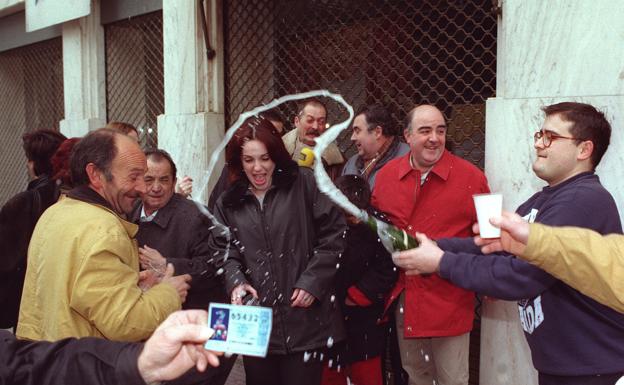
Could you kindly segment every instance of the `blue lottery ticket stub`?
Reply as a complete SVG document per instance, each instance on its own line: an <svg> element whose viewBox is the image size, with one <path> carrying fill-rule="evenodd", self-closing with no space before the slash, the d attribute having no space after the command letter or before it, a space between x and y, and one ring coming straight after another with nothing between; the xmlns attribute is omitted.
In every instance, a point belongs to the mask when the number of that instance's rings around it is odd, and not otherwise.
<svg viewBox="0 0 624 385"><path fill-rule="evenodd" d="M229 353L260 357L266 357L272 326L272 309L266 307L233 305L217 303L212 303L209 307L209 313L208 326L214 330L214 335L205 344L206 349Z"/></svg>

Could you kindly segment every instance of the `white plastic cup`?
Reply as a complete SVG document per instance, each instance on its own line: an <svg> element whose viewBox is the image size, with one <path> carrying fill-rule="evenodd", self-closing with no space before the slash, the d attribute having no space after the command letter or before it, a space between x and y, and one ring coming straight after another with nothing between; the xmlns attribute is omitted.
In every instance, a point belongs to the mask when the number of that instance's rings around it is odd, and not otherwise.
<svg viewBox="0 0 624 385"><path fill-rule="evenodd" d="M501 193L494 193L492 194L479 194L473 195L481 237L487 239L500 238L500 229L492 225L489 221L490 218L497 217L502 215L502 206L503 198Z"/></svg>

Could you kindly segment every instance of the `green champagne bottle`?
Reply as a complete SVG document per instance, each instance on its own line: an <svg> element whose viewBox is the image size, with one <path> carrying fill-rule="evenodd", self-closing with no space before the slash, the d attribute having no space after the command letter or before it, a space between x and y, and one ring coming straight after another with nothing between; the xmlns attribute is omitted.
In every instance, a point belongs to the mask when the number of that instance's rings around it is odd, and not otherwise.
<svg viewBox="0 0 624 385"><path fill-rule="evenodd" d="M412 249L419 246L418 240L411 236L405 231L383 221L377 219L369 214L367 221L368 226L376 232L383 245L391 254L398 251L402 251ZM432 275L428 273L424 274L419 275L424 278L428 278Z"/></svg>
<svg viewBox="0 0 624 385"><path fill-rule="evenodd" d="M378 219L369 214L367 221L368 226L374 230L377 234L385 248L391 253L398 251L402 251L415 248L419 246L419 242L405 231Z"/></svg>

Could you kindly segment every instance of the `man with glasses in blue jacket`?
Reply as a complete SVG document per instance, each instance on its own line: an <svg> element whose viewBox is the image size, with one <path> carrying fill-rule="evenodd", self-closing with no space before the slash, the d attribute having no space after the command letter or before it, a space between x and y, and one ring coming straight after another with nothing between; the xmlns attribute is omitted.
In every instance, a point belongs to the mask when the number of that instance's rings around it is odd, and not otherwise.
<svg viewBox="0 0 624 385"><path fill-rule="evenodd" d="M413 274L439 272L440 276L458 286L493 297L517 301L521 323L531 351L533 363L539 374L539 385L612 385L624 374L624 315L591 299L539 268L509 254L482 254L471 238L438 240L437 246L420 233L421 247L394 255L395 264ZM611 128L603 113L588 104L565 102L544 107L546 117L540 131L534 134L536 155L532 171L548 184L519 207L516 212L527 221L554 226L574 226L587 228L603 234L623 232L614 198L601 184L594 172L609 144Z"/></svg>

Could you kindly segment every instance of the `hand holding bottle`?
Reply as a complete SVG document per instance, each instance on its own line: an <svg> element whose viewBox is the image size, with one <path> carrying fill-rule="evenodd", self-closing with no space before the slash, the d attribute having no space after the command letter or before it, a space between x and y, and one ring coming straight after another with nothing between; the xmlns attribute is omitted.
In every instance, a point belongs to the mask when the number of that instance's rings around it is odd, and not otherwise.
<svg viewBox="0 0 624 385"><path fill-rule="evenodd" d="M416 239L419 244L418 247L403 251L393 253L392 258L395 265L405 270L406 275L417 275L430 274L439 271L440 262L444 252L438 247L436 243L429 239L423 233L416 233Z"/></svg>
<svg viewBox="0 0 624 385"><path fill-rule="evenodd" d="M369 215L367 221L368 226L372 228L376 232L385 248L391 253L415 248L419 246L418 240L411 236L405 231L387 223L377 219L371 215Z"/></svg>

